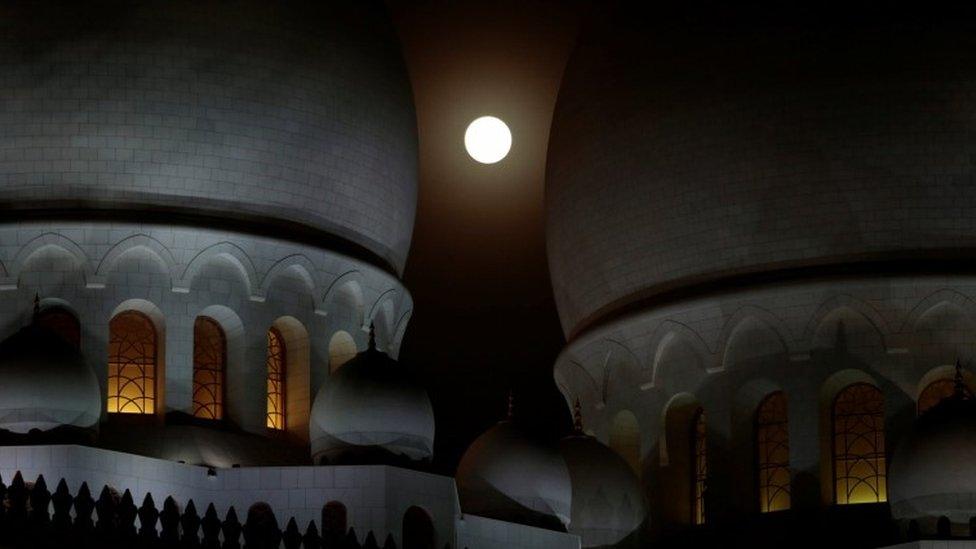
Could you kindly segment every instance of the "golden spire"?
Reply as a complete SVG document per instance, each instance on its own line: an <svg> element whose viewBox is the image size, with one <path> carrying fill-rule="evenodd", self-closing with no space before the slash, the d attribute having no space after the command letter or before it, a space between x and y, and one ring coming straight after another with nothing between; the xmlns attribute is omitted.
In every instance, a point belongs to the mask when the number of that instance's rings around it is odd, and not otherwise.
<svg viewBox="0 0 976 549"><path fill-rule="evenodd" d="M39 294L35 293L33 304L33 320L36 320L40 312L40 303Z"/></svg>

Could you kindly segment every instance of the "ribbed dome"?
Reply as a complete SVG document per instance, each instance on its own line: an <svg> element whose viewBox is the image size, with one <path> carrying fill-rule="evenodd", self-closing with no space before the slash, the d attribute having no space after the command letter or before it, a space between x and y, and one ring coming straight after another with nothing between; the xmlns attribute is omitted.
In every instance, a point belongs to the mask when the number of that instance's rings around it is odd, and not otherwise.
<svg viewBox="0 0 976 549"><path fill-rule="evenodd" d="M622 457L593 437L581 435L564 438L560 445L561 451L567 465L572 483L572 505L569 531L581 537L583 547L593 547L611 545L617 543L639 528L646 515L646 507L640 484L634 472Z"/></svg>
<svg viewBox="0 0 976 549"><path fill-rule="evenodd" d="M97 379L78 350L48 329L33 324L20 330L0 344L0 429L22 434L33 430L48 431L61 427L92 429L97 427L101 409L101 394Z"/></svg>
<svg viewBox="0 0 976 549"><path fill-rule="evenodd" d="M328 383L322 386L315 397L310 420L310 437L313 460L319 463L323 458L332 463L347 463L362 456L375 454L377 449L415 461L432 457L435 426L432 407L426 391L403 367L383 353L377 350L371 340L370 347L343 365Z"/></svg>
<svg viewBox="0 0 976 549"><path fill-rule="evenodd" d="M502 421L476 439L462 457L456 475L462 511L479 516L561 530L569 523L572 489L568 469L557 449L539 443L510 421Z"/></svg>
<svg viewBox="0 0 976 549"><path fill-rule="evenodd" d="M891 461L889 477L889 500L894 518L907 520L916 519L924 530L934 530L934 521L944 515L954 523L968 525L971 517L976 516L976 477L973 473L973 465L976 461L976 400L950 397L927 411L916 420L914 427L900 444Z"/></svg>
<svg viewBox="0 0 976 549"><path fill-rule="evenodd" d="M824 10L734 3L661 3L619 3L652 7L653 13L616 12L592 19L566 69L552 123L547 168L547 249L557 303L565 332L573 334L616 313L624 313L667 292L688 288L713 289L709 284L741 274L772 271L796 276L829 265L936 257L965 257L976 243L968 222L976 215L976 194L963 191L973 187L976 146L970 131L976 121L976 39L971 17L953 21L950 13L923 10L858 13L846 4L841 15Z"/></svg>
<svg viewBox="0 0 976 549"><path fill-rule="evenodd" d="M0 187L7 210L97 210L115 217L148 210L196 217L209 228L232 220L238 223L262 222L259 229L293 223L299 233L324 245L323 231L368 250L396 269L402 269L411 238L416 204L417 150L416 124L411 89L396 36L382 2L272 2L252 0L228 4L182 0L167 2L6 2L0 22L0 63L4 68L0 113L5 153L0 159Z"/></svg>

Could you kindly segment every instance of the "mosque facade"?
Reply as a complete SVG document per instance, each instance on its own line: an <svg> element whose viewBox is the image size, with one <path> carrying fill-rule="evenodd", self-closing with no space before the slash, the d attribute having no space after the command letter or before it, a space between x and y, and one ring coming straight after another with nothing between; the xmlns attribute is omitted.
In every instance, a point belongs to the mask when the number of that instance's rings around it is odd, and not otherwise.
<svg viewBox="0 0 976 549"><path fill-rule="evenodd" d="M579 401L587 431L621 455L639 477L650 508L643 539L658 546L878 547L920 539L969 539L974 533L968 427L936 427L925 413L972 382L976 296L970 256L974 205L972 114L972 19L943 11L870 13L851 10L764 9L765 3L699 10L661 2L658 10L597 10L567 67L553 119L547 170L547 241L553 285L567 344L554 366L554 377L570 408Z"/></svg>

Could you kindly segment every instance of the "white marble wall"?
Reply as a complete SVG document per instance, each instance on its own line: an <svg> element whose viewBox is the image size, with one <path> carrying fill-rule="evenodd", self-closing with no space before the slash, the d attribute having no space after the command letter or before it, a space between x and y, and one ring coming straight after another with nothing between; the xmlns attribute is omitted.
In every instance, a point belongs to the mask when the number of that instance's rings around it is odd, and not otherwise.
<svg viewBox="0 0 976 549"><path fill-rule="evenodd" d="M222 517L232 505L243 522L250 506L257 502L269 503L282 529L292 516L303 530L313 520L321 527L321 510L328 501L338 501L347 507L348 526L355 528L361 542L371 530L381 543L389 533L400 544L403 515L411 506L418 506L428 513L434 524L437 548L449 543L452 547L474 549L578 549L580 540L573 535L461 514L454 480L446 477L387 466L325 466L216 468L216 476L208 476L207 468L101 449L72 445L0 447L0 476L7 485L19 470L28 483L43 474L50 490L54 490L59 480L64 477L72 494L86 481L95 499L105 484L121 492L129 489L137 506L149 492L160 510L166 496L172 496L181 507L191 499L201 514L211 502Z"/></svg>
<svg viewBox="0 0 976 549"><path fill-rule="evenodd" d="M130 307L152 313L160 336L163 377L159 382L166 409L192 412L192 358L194 318L203 313L212 316L222 324L228 336L227 408L231 419L249 431L260 432L264 429L266 330L285 319L307 337L308 353L291 352L291 359L302 358L305 363L291 369L308 373L298 377L303 386L291 394L305 415L317 388L328 381L329 341L339 330L349 333L361 351L367 345L369 324L376 324L378 344L395 358L412 309L412 298L396 277L366 264L326 250L274 239L215 230L132 223L62 222L25 222L16 224L0 224L0 338L7 337L29 321L34 294L41 296L43 305L65 305L77 315L82 327L82 350L105 390L108 324L114 313Z"/></svg>

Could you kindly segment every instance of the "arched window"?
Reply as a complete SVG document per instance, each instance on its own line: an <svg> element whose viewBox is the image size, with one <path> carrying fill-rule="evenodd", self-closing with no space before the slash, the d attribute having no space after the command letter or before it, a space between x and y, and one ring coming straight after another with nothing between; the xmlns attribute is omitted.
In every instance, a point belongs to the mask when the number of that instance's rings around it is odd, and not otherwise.
<svg viewBox="0 0 976 549"><path fill-rule="evenodd" d="M125 311L115 316L110 322L110 333L108 371L108 392L107 409L109 413L151 414L155 412L155 402L156 392L155 381L157 365L157 333L152 321L144 314L134 311Z"/></svg>
<svg viewBox="0 0 976 549"><path fill-rule="evenodd" d="M343 504L337 501L330 501L323 507L322 514L322 533L329 539L341 539L345 534L347 530L347 509Z"/></svg>
<svg viewBox="0 0 976 549"><path fill-rule="evenodd" d="M268 340L266 366L267 370L267 427L276 430L285 430L285 376L286 350L284 340L280 332L275 327L268 330Z"/></svg>
<svg viewBox="0 0 976 549"><path fill-rule="evenodd" d="M871 384L860 382L848 386L836 395L832 409L833 437L833 466L835 490L835 503L840 504L886 502L886 471L884 429L884 402L882 392Z"/></svg>
<svg viewBox="0 0 976 549"><path fill-rule="evenodd" d="M356 356L358 351L355 342L349 333L340 330L334 334L329 343L329 351L330 373L334 373L336 371L349 360Z"/></svg>
<svg viewBox="0 0 976 549"><path fill-rule="evenodd" d="M81 331L79 322L73 313L61 306L53 306L41 310L38 314L36 322L39 326L43 327L53 332L66 342L75 348L80 350Z"/></svg>
<svg viewBox="0 0 976 549"><path fill-rule="evenodd" d="M938 379L929 384L921 393L918 398L917 405L917 413L920 415L937 404L943 399L953 395L955 388L955 382L951 379Z"/></svg>
<svg viewBox="0 0 976 549"><path fill-rule="evenodd" d="M428 513L420 507L412 506L404 514L402 526L402 543L403 549L435 549L435 531L433 523Z"/></svg>
<svg viewBox="0 0 976 549"><path fill-rule="evenodd" d="M209 317L201 316L195 320L194 327L193 399L194 416L205 419L219 420L223 418L224 382L226 366L226 338L223 330L217 321Z"/></svg>
<svg viewBox="0 0 976 549"><path fill-rule="evenodd" d="M609 446L627 462L637 475L640 475L640 429L636 416L628 410L622 410L614 416L609 437Z"/></svg>
<svg viewBox="0 0 976 549"><path fill-rule="evenodd" d="M781 391L776 391L765 397L757 409L755 429L759 502L761 512L770 512L790 509L791 504L790 489L789 446L787 402L785 394Z"/></svg>
<svg viewBox="0 0 976 549"><path fill-rule="evenodd" d="M705 496L707 489L707 456L706 433L706 422L704 410L700 407L695 414L692 425L692 446L691 450L693 467L692 492L692 524L701 525L705 523Z"/></svg>

